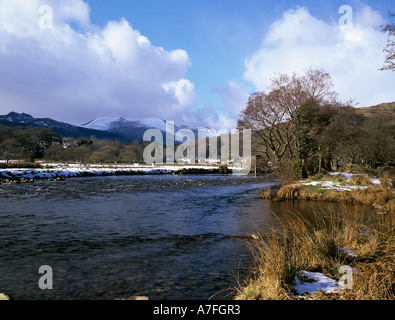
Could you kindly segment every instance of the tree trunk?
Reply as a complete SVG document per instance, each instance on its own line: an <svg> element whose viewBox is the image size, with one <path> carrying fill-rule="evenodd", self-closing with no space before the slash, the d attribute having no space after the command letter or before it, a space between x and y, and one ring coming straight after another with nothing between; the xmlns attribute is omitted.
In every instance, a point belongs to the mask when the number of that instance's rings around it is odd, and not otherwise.
<svg viewBox="0 0 395 320"><path fill-rule="evenodd" d="M322 169L322 156L320 153L319 156L318 169L318 173L320 173Z"/></svg>

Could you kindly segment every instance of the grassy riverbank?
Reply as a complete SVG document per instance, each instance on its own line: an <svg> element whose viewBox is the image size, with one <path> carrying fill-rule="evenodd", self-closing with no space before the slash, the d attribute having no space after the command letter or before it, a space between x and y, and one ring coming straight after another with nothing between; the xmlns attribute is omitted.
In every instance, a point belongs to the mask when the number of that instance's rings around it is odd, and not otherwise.
<svg viewBox="0 0 395 320"><path fill-rule="evenodd" d="M380 178L374 177L370 177L366 174L335 173L324 175L318 175L303 181L281 187L277 192L273 192L269 189L262 191L259 197L276 201L299 199L299 200L322 201L326 201L373 206L384 213L395 211L395 175L391 175L387 174Z"/></svg>
<svg viewBox="0 0 395 320"><path fill-rule="evenodd" d="M309 299L386 300L395 298L395 219L392 177L388 175L377 180L366 176L333 174L314 178L284 187L274 194L269 189L262 192L261 197L278 201L286 199L302 199L371 205L380 210L364 215L348 205L342 210L330 213L318 211L309 217L301 213L290 212L285 221L281 220L281 227L248 244L256 259L256 264L250 278L238 288L236 299L242 300L273 299L279 300L288 299ZM305 296L302 288L312 286L314 281L305 277L305 271L319 273L318 275L335 285L335 289L318 291ZM345 275L341 270L348 266L349 273L346 277L348 283L344 284Z"/></svg>

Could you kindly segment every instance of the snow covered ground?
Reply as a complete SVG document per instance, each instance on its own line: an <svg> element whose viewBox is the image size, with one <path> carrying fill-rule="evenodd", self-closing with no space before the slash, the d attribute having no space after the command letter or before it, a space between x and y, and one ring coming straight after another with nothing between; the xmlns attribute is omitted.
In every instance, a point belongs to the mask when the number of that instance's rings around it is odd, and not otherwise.
<svg viewBox="0 0 395 320"><path fill-rule="evenodd" d="M57 164L45 164L43 169L0 169L0 179L13 179L17 178L22 179L44 179L65 178L87 176L116 175L163 174L175 174L184 171L192 173L205 171L208 173L212 173L219 169L218 167L212 166L149 166L127 165L91 165L87 166L78 164L61 165ZM230 168L234 174L242 173L242 168Z"/></svg>
<svg viewBox="0 0 395 320"><path fill-rule="evenodd" d="M359 176L365 177L368 178L368 174L353 173L345 172L330 172L329 175L335 176L340 175L345 177L346 179L347 177L346 181L350 181L352 177ZM380 185L381 183L379 179L375 178L371 178L369 179L370 183L371 183L375 185Z"/></svg>
<svg viewBox="0 0 395 320"><path fill-rule="evenodd" d="M338 191L350 191L358 189L366 189L369 187L365 186L359 186L341 183L342 182L328 181L319 181L303 182L302 180L301 184L306 186L310 185L315 186L319 185L320 186L324 189L334 189Z"/></svg>
<svg viewBox="0 0 395 320"><path fill-rule="evenodd" d="M293 291L293 293L300 297L302 297L307 294L309 295L321 291L325 293L332 293L341 292L346 289L352 289L353 285L353 275L355 270L349 266L345 265L339 268L339 273L343 275L338 281L330 278L321 273L317 272L300 271L298 275L295 279L295 285ZM355 256L351 250L344 249L347 254L351 254L354 258Z"/></svg>
<svg viewBox="0 0 395 320"><path fill-rule="evenodd" d="M299 276L295 278L296 286L295 284L294 290L298 296L302 296L305 294L310 294L321 291L325 293L333 293L340 288L339 287L338 281L332 279L328 277L321 273L316 272L300 271ZM298 278L303 278L304 280L302 281Z"/></svg>
<svg viewBox="0 0 395 320"><path fill-rule="evenodd" d="M331 189L339 191L339 192L344 191L350 191L359 189L360 190L364 190L368 188L368 186L362 186L354 185L350 183L352 177L357 176L362 176L367 177L367 175L356 174L344 172L330 172L329 175L332 176L338 176L340 175L346 178L345 181L340 182L340 181L325 180L321 181L301 181L300 185L309 186L319 186L323 189ZM375 178L370 178L369 182L374 185L380 185L381 183L379 179Z"/></svg>

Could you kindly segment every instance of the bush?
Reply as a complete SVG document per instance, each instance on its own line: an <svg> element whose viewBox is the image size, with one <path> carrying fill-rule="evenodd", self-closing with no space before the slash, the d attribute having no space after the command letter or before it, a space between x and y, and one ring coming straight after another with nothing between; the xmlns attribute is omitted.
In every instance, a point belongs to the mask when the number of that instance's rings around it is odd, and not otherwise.
<svg viewBox="0 0 395 320"><path fill-rule="evenodd" d="M301 179L306 177L304 173L305 171L304 165L302 160L298 157L296 157L290 160L285 160L280 162L276 164L275 173L277 173L283 185L295 183L297 181L301 180Z"/></svg>
<svg viewBox="0 0 395 320"><path fill-rule="evenodd" d="M225 164L221 164L219 167L219 173L224 174L225 174L229 173L229 169L227 165Z"/></svg>

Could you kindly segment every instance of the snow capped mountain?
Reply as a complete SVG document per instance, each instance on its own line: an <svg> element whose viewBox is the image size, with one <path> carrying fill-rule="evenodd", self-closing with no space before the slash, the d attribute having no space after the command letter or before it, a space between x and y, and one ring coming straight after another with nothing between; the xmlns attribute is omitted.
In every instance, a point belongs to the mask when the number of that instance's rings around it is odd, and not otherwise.
<svg viewBox="0 0 395 320"><path fill-rule="evenodd" d="M87 123L87 124L82 125L82 127L91 129L108 131L112 130L116 130L123 126L131 127L138 128L136 127L153 128L158 129L164 132L166 131L166 121L158 118L148 118L140 120L127 120L121 117L101 117Z"/></svg>
<svg viewBox="0 0 395 320"><path fill-rule="evenodd" d="M138 121L140 124L148 128L153 128L161 130L162 132L166 132L166 121L158 118L147 118Z"/></svg>
<svg viewBox="0 0 395 320"><path fill-rule="evenodd" d="M135 136L140 135L141 140L145 131L149 129L157 129L164 133L168 131L172 133L167 124L166 120L158 118L147 118L139 120L127 120L121 117L102 117L91 121L81 127L98 130L102 130L122 134L126 136ZM216 132L212 129L203 127L193 128L187 126L181 125L183 126L174 125L174 134L183 129L188 129L192 130L195 134L196 138L198 138L198 130L202 130L208 137L212 137L216 136Z"/></svg>
<svg viewBox="0 0 395 320"><path fill-rule="evenodd" d="M0 125L6 125L4 126L14 127L18 126L27 127L31 126L35 127L50 128L57 134L64 137L86 137L95 136L99 139L103 139L118 140L124 142L129 142L133 141L133 140L122 135L109 131L97 130L86 128L81 127L58 121L48 118L35 118L29 114L23 113L11 112L6 115L0 115Z"/></svg>
<svg viewBox="0 0 395 320"><path fill-rule="evenodd" d="M118 123L126 120L120 117L102 117L91 121L83 125L82 126L82 127L90 129L99 130L103 130L108 131L106 130L111 130L114 125Z"/></svg>
<svg viewBox="0 0 395 320"><path fill-rule="evenodd" d="M218 135L214 130L204 127L196 127L194 128L183 125L174 125L174 133L171 126L167 126L166 120L155 118L147 118L139 120L130 120L120 117L104 117L98 118L80 126L77 126L47 118L35 118L29 114L21 113L11 112L6 115L0 115L0 125L13 126L11 127L20 126L26 127L31 126L52 128L55 133L64 137L88 137L95 136L99 139L105 139L116 140L128 143L137 140L142 141L145 132L149 129L159 129L165 135L167 130L174 135L182 129L188 129L193 131L196 140L199 136L199 131L202 131L206 137L214 137Z"/></svg>

